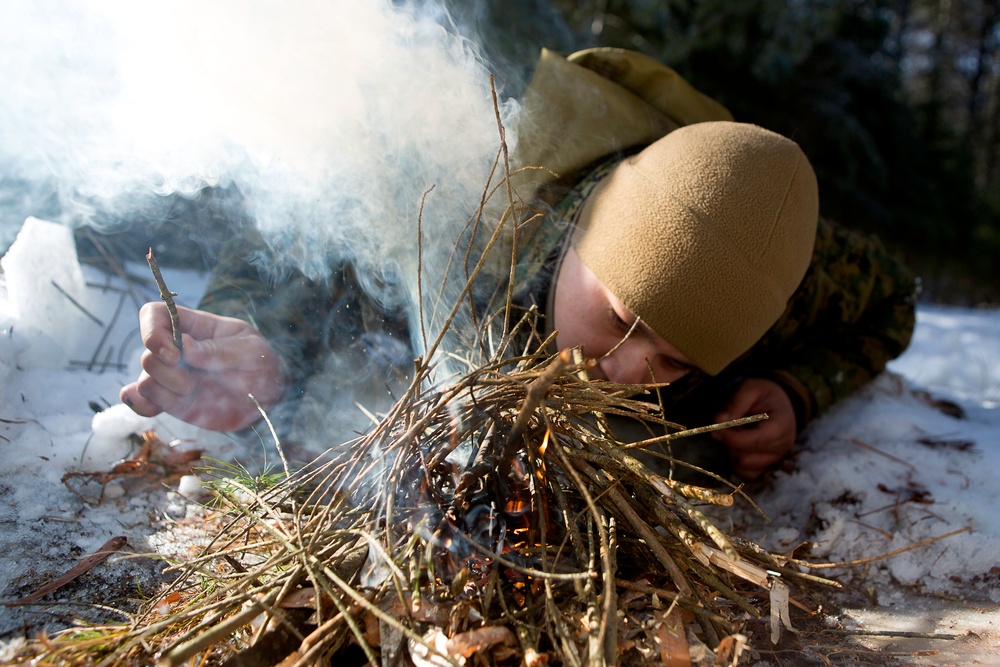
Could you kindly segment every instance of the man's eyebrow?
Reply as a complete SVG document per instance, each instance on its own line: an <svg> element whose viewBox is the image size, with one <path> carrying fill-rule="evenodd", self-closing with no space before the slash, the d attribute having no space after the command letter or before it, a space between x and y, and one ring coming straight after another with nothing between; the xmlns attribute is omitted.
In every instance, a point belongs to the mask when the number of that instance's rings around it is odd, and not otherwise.
<svg viewBox="0 0 1000 667"><path fill-rule="evenodd" d="M635 316L635 321L630 329L630 333L637 331L642 335L652 339L662 338L647 324L639 316ZM691 362L680 359L673 355L663 355L669 357L674 364L685 369L693 371L699 368Z"/></svg>
<svg viewBox="0 0 1000 667"><path fill-rule="evenodd" d="M658 338L662 338L643 320L639 316L635 316L635 320L632 325L630 331L636 331L646 337L655 341Z"/></svg>
<svg viewBox="0 0 1000 667"><path fill-rule="evenodd" d="M672 356L670 357L675 365L688 371L695 371L699 368L691 362L682 360Z"/></svg>

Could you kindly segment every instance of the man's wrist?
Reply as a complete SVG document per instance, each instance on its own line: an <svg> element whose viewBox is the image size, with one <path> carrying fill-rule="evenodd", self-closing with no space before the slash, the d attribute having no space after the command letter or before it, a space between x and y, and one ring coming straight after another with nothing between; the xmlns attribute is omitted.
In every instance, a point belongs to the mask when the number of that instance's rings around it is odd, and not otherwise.
<svg viewBox="0 0 1000 667"><path fill-rule="evenodd" d="M788 396L793 408L796 419L796 432L801 431L812 419L815 415L815 409L811 393L805 385L789 372L781 370L774 370L765 377L778 384Z"/></svg>

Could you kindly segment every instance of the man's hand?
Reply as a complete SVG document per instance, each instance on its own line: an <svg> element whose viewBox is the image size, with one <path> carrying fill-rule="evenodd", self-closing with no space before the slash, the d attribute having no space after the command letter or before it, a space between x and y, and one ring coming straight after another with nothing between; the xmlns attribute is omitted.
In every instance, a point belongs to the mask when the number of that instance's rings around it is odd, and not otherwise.
<svg viewBox="0 0 1000 667"><path fill-rule="evenodd" d="M252 394L264 409L274 405L282 396L286 381L279 358L260 333L245 321L180 307L178 311L182 334L183 357L173 343L169 316L165 304L154 302L143 305L139 314L141 338L145 347L141 360L142 371L137 381L122 388L119 398L141 416L152 416L165 412L193 425L219 431L236 430L250 425L260 418L260 413L248 395Z"/></svg>
<svg viewBox="0 0 1000 667"><path fill-rule="evenodd" d="M795 441L797 427L795 413L790 399L782 387L773 381L757 378L752 378L744 381L731 397L724 409L714 417L718 423L766 412L769 419L743 427L731 428L714 432L712 436L727 446L736 474L745 479L755 479L789 454Z"/></svg>

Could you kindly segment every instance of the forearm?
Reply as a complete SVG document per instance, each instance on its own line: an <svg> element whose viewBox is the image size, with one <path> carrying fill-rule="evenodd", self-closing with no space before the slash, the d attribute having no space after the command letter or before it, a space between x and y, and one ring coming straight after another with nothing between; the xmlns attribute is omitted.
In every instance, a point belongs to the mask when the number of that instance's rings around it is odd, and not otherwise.
<svg viewBox="0 0 1000 667"><path fill-rule="evenodd" d="M789 395L795 409L798 424L803 427L829 407L845 398L869 382L885 368L887 362L897 356L906 347L889 343L882 338L861 337L854 341L858 344L852 350L843 345L831 347L816 347L792 359L790 363L769 373L766 377L778 383Z"/></svg>
<svg viewBox="0 0 1000 667"><path fill-rule="evenodd" d="M800 428L827 408L851 394L884 370L887 363L907 349L914 328L917 282L913 274L874 240L842 230L828 231L817 250L822 269L810 272L796 303L790 309L800 311L791 320L805 323L798 337L787 344L764 375L780 384L789 395L795 406Z"/></svg>

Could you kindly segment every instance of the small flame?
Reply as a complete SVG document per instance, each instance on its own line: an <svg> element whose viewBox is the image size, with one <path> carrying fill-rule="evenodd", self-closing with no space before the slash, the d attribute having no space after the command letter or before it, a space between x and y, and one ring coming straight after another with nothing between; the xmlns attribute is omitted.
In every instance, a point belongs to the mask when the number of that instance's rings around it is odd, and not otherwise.
<svg viewBox="0 0 1000 667"><path fill-rule="evenodd" d="M516 517L522 515L530 510L530 503L521 499L512 499L507 501L504 510L505 514Z"/></svg>
<svg viewBox="0 0 1000 667"><path fill-rule="evenodd" d="M542 443L538 446L538 453L539 457L545 456L544 455L548 445L551 432L547 427Z"/></svg>

